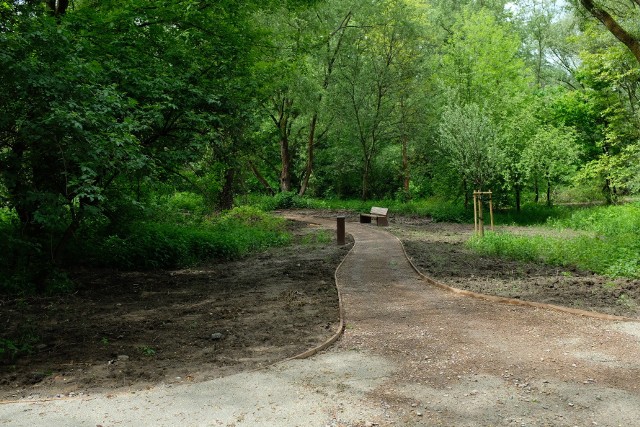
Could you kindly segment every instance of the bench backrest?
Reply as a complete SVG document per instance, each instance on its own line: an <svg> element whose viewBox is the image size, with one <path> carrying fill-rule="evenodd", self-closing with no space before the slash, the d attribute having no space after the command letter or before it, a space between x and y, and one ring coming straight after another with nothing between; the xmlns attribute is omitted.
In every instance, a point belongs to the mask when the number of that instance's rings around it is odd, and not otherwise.
<svg viewBox="0 0 640 427"><path fill-rule="evenodd" d="M388 208L374 207L372 207L370 213L375 215L386 216L387 216L388 210Z"/></svg>

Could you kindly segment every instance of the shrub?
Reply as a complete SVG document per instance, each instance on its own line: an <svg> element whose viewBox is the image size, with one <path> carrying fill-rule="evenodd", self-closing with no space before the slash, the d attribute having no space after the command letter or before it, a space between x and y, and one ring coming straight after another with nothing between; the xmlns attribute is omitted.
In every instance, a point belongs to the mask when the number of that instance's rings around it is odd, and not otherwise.
<svg viewBox="0 0 640 427"><path fill-rule="evenodd" d="M166 204L169 209L177 214L194 219L201 219L206 213L206 204L204 199L201 195L189 192L176 192L167 199Z"/></svg>
<svg viewBox="0 0 640 427"><path fill-rule="evenodd" d="M543 224L569 216L571 212L570 208L562 206L550 206L535 204L527 204L523 206L520 212L516 212L515 209L505 210L497 210L495 214L495 222L501 224L530 225Z"/></svg>
<svg viewBox="0 0 640 427"><path fill-rule="evenodd" d="M33 352L35 345L39 342L40 338L31 332L21 331L18 337L14 339L4 338L0 337L0 362L7 361L11 362L23 355L30 354Z"/></svg>
<svg viewBox="0 0 640 427"><path fill-rule="evenodd" d="M213 221L200 224L173 224L149 222L140 222L133 224L124 232L107 236L100 242L88 242L83 245L85 251L90 254L87 258L87 262L92 265L130 269L181 268L211 259L235 259L246 255L250 252L288 243L291 237L286 231L284 219L271 216L258 209L249 207L241 207L228 212Z"/></svg>

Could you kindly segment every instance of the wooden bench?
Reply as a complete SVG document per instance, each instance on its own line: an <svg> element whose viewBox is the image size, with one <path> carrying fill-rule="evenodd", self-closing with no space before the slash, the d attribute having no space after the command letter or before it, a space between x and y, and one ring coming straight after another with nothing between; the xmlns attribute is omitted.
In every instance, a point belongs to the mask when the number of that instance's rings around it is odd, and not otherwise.
<svg viewBox="0 0 640 427"><path fill-rule="evenodd" d="M370 213L360 213L360 223L371 223L373 218L375 219L377 226L388 226L388 208L372 207Z"/></svg>

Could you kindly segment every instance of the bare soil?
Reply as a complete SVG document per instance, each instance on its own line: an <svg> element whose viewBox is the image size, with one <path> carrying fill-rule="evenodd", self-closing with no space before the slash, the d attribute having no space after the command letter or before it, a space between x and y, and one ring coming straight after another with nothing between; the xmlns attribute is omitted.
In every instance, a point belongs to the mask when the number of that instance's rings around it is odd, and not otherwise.
<svg viewBox="0 0 640 427"><path fill-rule="evenodd" d="M610 278L572 267L560 267L534 262L525 262L478 254L464 245L472 234L474 225L439 223L405 218L393 227L393 232L401 239L408 255L417 268L426 275L450 286L479 293L545 303L633 318L640 318L640 280ZM529 234L537 229L519 227L500 227L502 231Z"/></svg>
<svg viewBox="0 0 640 427"><path fill-rule="evenodd" d="M314 225L290 221L289 227L294 236L294 244L288 247L273 248L238 261L216 262L186 270L133 272L98 270L74 271L73 278L78 285L77 292L66 296L0 300L0 321L3 337L32 340L30 355L0 361L0 400L37 399L149 388L162 383L171 384L204 380L258 368L296 355L323 342L336 332L339 317L334 272L351 245L339 247L331 239L332 235Z"/></svg>
<svg viewBox="0 0 640 427"><path fill-rule="evenodd" d="M59 297L0 300L0 322L4 337L33 337L32 353L14 361L5 359L0 365L0 400L32 399L151 388L158 385L201 381L261 367L297 354L323 342L333 334L339 319L334 271L352 244L339 248L326 232L311 223L289 222L295 237L293 246L272 249L235 262L214 262L198 268L175 271L127 272L96 270L75 271L74 278L80 288L73 294ZM400 237L414 263L426 274L449 285L485 293L544 302L639 318L640 282L628 280L613 280L586 272L479 256L463 245L470 234L469 225L437 224L422 219L393 217L391 230ZM322 216L331 217L345 212L324 212Z"/></svg>

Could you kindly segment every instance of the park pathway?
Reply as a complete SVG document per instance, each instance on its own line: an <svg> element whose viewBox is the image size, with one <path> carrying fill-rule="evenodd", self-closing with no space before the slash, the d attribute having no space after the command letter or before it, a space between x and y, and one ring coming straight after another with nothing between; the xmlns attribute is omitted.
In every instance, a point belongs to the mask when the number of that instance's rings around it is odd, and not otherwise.
<svg viewBox="0 0 640 427"><path fill-rule="evenodd" d="M638 323L605 321L535 308L496 304L456 295L426 284L407 262L399 241L380 227L347 222L347 230L357 241L336 274L343 301L346 325L344 336L330 349L306 360L289 360L259 371L247 372L207 382L169 387L159 386L148 391L44 402L22 402L0 405L0 425L19 426L322 426L640 426L640 328ZM331 227L334 222L318 218L300 218Z"/></svg>

